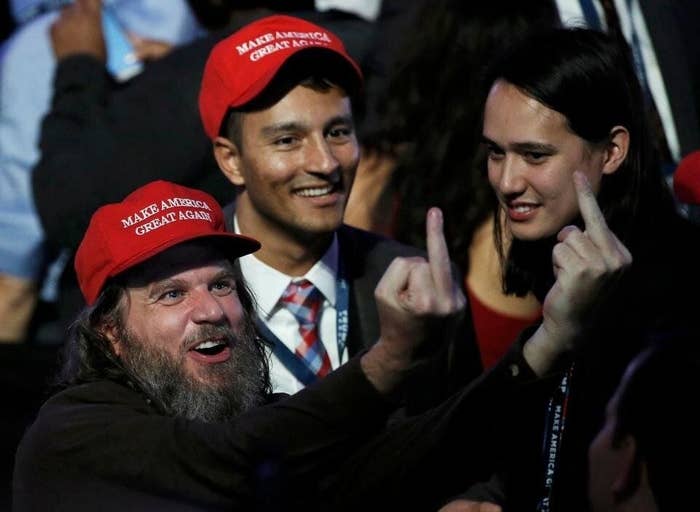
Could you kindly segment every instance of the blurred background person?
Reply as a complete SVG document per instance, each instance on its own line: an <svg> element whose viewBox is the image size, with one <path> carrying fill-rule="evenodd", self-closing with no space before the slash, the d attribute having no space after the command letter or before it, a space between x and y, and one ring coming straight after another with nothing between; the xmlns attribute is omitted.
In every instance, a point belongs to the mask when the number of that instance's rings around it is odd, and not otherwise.
<svg viewBox="0 0 700 512"><path fill-rule="evenodd" d="M39 136L42 117L51 105L53 75L57 65L49 29L59 15L58 9L65 1L12 0L10 6L17 28L0 47L0 342L0 359L2 366L0 373L1 397L5 406L0 431L0 452L5 455L0 468L0 509L10 509L9 485L16 444L44 397L56 358L56 340L51 335L40 340L32 328L32 319L44 313L35 305L56 298L56 279L66 259L47 247L43 230L36 212L31 186L33 167L40 157ZM141 36L135 43L144 59L159 55L171 47L197 38L201 30L185 0L111 0L106 2L127 33ZM65 191L53 189L51 193L52 201L59 203L65 199ZM116 88L125 86L106 75L103 79ZM85 35L78 30L73 36L79 39ZM99 46L105 53L105 42Z"/></svg>
<svg viewBox="0 0 700 512"><path fill-rule="evenodd" d="M695 499L696 472L693 466L700 456L697 432L700 428L697 415L688 404L694 403L700 390L697 376L700 372L700 359L698 349L698 338L674 332L646 349L630 363L617 389L608 403L604 424L589 448L589 496L592 512L634 511L641 512L677 511L687 509Z"/></svg>
<svg viewBox="0 0 700 512"><path fill-rule="evenodd" d="M562 22L568 26L582 26L607 32L630 46L636 73L642 87L644 104L652 124L652 137L659 150L662 171L667 180L671 180L674 172L681 159L700 147L700 34L697 29L697 21L700 17L700 2L693 0L675 0L671 2L663 0L556 0Z"/></svg>
<svg viewBox="0 0 700 512"><path fill-rule="evenodd" d="M44 234L36 212L31 186L32 169L40 158L39 131L42 117L49 108L56 60L50 28L58 15L57 9L70 2L15 1L11 5L18 27L0 48L0 341L24 341L43 284L46 297L55 297L55 274L64 265L64 258L59 258L52 268L51 261L56 254L49 253L45 245ZM124 30L141 37L135 41L140 59L149 59L161 55L174 45L188 42L202 32L185 0L176 0L167 3L157 0L111 0L106 2ZM59 191L54 191L54 201L62 201ZM99 50L106 57L106 50L103 42ZM85 33L76 32L75 38L85 37Z"/></svg>

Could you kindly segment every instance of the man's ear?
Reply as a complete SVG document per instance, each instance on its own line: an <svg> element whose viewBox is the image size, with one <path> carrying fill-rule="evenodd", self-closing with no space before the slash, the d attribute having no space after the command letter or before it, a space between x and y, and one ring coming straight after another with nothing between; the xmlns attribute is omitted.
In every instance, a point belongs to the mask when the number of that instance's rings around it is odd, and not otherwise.
<svg viewBox="0 0 700 512"><path fill-rule="evenodd" d="M119 337L117 334L117 327L112 323L103 323L98 329L103 336L108 340L111 348L115 355L120 358L123 346L120 342Z"/></svg>
<svg viewBox="0 0 700 512"><path fill-rule="evenodd" d="M602 170L603 174L611 174L617 171L626 158L629 150L629 132L624 126L616 126L611 129L609 139L606 146L604 166Z"/></svg>
<svg viewBox="0 0 700 512"><path fill-rule="evenodd" d="M638 491L641 483L643 469L643 463L637 451L636 441L631 435L627 435L619 441L616 449L619 453L620 461L618 474L614 480L611 491L614 497L617 502L623 502Z"/></svg>
<svg viewBox="0 0 700 512"><path fill-rule="evenodd" d="M241 186L245 185L245 180L241 171L240 151L234 143L225 137L217 136L213 143L214 149L214 155L219 167L230 182L237 186Z"/></svg>

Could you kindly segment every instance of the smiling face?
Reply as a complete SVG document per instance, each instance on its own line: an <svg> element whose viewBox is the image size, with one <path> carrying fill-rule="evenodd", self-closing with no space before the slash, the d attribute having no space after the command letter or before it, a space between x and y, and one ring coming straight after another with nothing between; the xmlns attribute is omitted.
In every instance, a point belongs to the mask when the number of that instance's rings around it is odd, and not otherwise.
<svg viewBox="0 0 700 512"><path fill-rule="evenodd" d="M218 251L198 243L185 243L165 251L142 264L127 275L126 293L122 300L123 322L109 334L114 351L135 378L168 407L189 417L201 417L201 409L210 406L203 419L217 419L230 412L239 412L261 401L264 382L260 354L246 314L238 296L236 273L232 264Z"/></svg>
<svg viewBox="0 0 700 512"><path fill-rule="evenodd" d="M242 114L240 148L222 138L218 138L217 159L222 169L234 184L244 187L237 200L236 211L242 228L253 234L265 244L266 239L290 239L305 242L336 230L340 225L359 159L359 148L354 129L350 100L342 89L332 86L324 91L298 84L279 101L268 109Z"/></svg>
<svg viewBox="0 0 700 512"><path fill-rule="evenodd" d="M485 107L483 131L483 137L489 149L488 166L489 181L494 189L505 212L508 229L515 238L525 240L538 240L555 234L579 214L578 205L572 174L578 170L586 175L594 191L598 191L603 173L612 172L617 168L607 165L607 149L605 145L594 146L571 131L564 116L523 93L518 88L507 82L499 80L491 88Z"/></svg>

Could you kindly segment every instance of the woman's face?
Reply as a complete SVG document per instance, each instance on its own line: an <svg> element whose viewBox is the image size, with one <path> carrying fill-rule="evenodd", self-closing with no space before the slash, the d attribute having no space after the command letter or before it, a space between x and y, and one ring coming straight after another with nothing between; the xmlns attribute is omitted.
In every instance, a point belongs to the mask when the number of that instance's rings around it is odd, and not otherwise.
<svg viewBox="0 0 700 512"><path fill-rule="evenodd" d="M606 158L606 148L594 146L571 131L564 116L525 94L508 82L497 80L491 89L486 102L482 137L489 148L488 167L489 180L504 210L508 229L515 238L523 240L538 240L555 234L578 215L579 209L573 178L574 171L581 171L586 175L594 191L598 192Z"/></svg>

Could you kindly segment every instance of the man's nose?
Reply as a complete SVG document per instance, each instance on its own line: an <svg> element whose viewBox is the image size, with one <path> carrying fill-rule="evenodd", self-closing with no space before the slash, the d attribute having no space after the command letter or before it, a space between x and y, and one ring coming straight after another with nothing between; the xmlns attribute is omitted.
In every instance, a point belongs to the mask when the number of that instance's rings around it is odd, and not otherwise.
<svg viewBox="0 0 700 512"><path fill-rule="evenodd" d="M219 301L219 298L213 295L210 290L197 291L194 298L195 302L193 309L192 320L198 323L218 323L222 321L225 316L225 313L222 306Z"/></svg>
<svg viewBox="0 0 700 512"><path fill-rule="evenodd" d="M339 162L335 155L331 146L324 137L318 137L311 141L307 149L307 168L310 173L330 174L336 171L339 167Z"/></svg>

